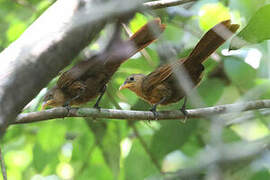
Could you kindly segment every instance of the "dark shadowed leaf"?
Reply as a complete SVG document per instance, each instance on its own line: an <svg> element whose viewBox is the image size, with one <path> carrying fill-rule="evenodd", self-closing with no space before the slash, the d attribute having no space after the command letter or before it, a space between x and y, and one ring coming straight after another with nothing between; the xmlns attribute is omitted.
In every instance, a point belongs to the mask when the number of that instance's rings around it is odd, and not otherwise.
<svg viewBox="0 0 270 180"><path fill-rule="evenodd" d="M158 160L163 160L164 156L171 152L180 148L188 141L190 136L196 129L197 121L193 121L193 119L189 120L184 124L179 121L167 121L161 122L161 128L157 131L155 133L151 142L151 144L150 149L153 154Z"/></svg>
<svg viewBox="0 0 270 180"><path fill-rule="evenodd" d="M133 142L131 150L129 154L125 160L124 167L125 165L125 178L131 180L145 179L147 177L158 173L158 171L155 167L149 156L148 156L138 140L137 139ZM146 138L143 139L147 142L149 142L149 139Z"/></svg>
<svg viewBox="0 0 270 180"><path fill-rule="evenodd" d="M210 78L212 79L207 79L201 83L199 87L198 86L198 91L200 96L206 104L207 106L211 106L215 104L219 99L223 93L225 86L224 82L219 79L215 78ZM212 89L211 90L211 92L208 90ZM211 93L211 95L209 94Z"/></svg>
<svg viewBox="0 0 270 180"><path fill-rule="evenodd" d="M242 60L237 58L231 57L229 57L224 60L224 68L226 73L230 79L233 83L235 85L239 87L241 87L242 90L246 90L250 88L254 85L254 80L256 77L256 70Z"/></svg>

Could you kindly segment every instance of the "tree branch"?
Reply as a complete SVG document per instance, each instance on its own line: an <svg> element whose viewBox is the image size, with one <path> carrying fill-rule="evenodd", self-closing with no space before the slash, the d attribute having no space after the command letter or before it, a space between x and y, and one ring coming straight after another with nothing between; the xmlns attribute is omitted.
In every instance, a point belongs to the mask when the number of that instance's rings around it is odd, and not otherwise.
<svg viewBox="0 0 270 180"><path fill-rule="evenodd" d="M69 117L87 117L98 118L111 119L134 120L156 120L152 112L148 111L121 110L107 109L103 109L99 110L90 108L73 108L68 112L66 108L61 107L55 108L43 111L27 113L23 113L18 116L15 122L9 124L29 123L48 120L53 119ZM251 101L239 103L223 105L216 106L212 107L202 108L187 110L190 118L202 118L211 116L220 115L231 113L240 113L238 112L253 110L266 108L270 108L270 100L258 100L256 101ZM159 111L159 120L176 120L185 118L181 111L176 110L174 111Z"/></svg>
<svg viewBox="0 0 270 180"><path fill-rule="evenodd" d="M196 0L160 0L156 1L153 1L144 3L144 5L146 8L155 9L165 8L167 7L176 6L191 2L198 1Z"/></svg>
<svg viewBox="0 0 270 180"><path fill-rule="evenodd" d="M4 156L2 154L2 150L0 147L0 156L1 166L1 170L3 178L3 180L7 180L6 165L5 167Z"/></svg>

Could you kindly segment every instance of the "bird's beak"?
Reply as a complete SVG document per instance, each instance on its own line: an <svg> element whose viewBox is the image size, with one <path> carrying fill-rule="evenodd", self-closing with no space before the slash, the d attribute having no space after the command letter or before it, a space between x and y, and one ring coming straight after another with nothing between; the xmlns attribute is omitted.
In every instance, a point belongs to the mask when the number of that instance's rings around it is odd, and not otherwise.
<svg viewBox="0 0 270 180"><path fill-rule="evenodd" d="M119 88L119 90L125 89L131 87L132 85L132 83L130 83L124 82Z"/></svg>
<svg viewBox="0 0 270 180"><path fill-rule="evenodd" d="M44 102L43 101L41 110L45 110L48 106L47 100L46 102Z"/></svg>
<svg viewBox="0 0 270 180"><path fill-rule="evenodd" d="M54 107L55 102L52 98L51 100L48 100L42 103L42 107L41 110L45 110L48 106L50 106Z"/></svg>

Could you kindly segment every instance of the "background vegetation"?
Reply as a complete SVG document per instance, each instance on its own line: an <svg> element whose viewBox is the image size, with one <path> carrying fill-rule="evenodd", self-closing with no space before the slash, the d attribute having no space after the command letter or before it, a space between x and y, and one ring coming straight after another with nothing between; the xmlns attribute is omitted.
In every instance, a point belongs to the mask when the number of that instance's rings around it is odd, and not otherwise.
<svg viewBox="0 0 270 180"><path fill-rule="evenodd" d="M184 124L177 121L132 122L112 120L94 120L87 118L67 118L23 125L11 125L0 142L9 180L25 180L74 179L78 180L93 179L135 179L160 179L164 177L160 172L174 172L180 169L188 168L201 162L196 159L202 150L206 150L213 146L215 131L220 131L223 143L228 143L244 141L248 142L269 136L269 117L262 115L258 112L254 112L254 117L249 119L240 114L244 121L236 122L238 116L227 116L223 119L228 121L225 127L217 129L210 119L190 119ZM264 40L269 39L269 11L268 0L199 0L192 3L153 11L144 14L138 13L131 21L129 26L133 32L149 20L156 16L160 17L167 27L161 38L156 42L146 49L149 57L143 56L139 53L123 64L117 73L113 76L106 93L101 103L101 108L147 110L151 107L141 100L131 92L126 90L119 93L118 89L128 75L132 73L148 73L161 64L167 61L161 50L165 45L169 53L182 57L186 56L202 35L206 31L217 23L230 17L234 23L238 23L245 28L239 35L252 44L244 47L239 50L228 52L229 42L224 45L204 63L206 69L204 79L197 90L205 106L212 106L256 99L270 99L269 62L269 42ZM23 31L55 1L49 0L0 0L0 51L17 39ZM270 155L267 149L255 158L240 160L228 166L212 166L193 177L197 179L222 177L226 179L270 179ZM82 52L67 69L88 55L98 51L104 47L111 27L107 27L101 34L99 39ZM41 101L46 89L51 87L56 82L56 78L25 108L24 112L39 111L41 107ZM160 107L160 110L173 110L178 109L182 102L168 106ZM85 105L85 107L93 107L94 100ZM205 158L210 158L214 154L208 153ZM258 11L261 7L268 8L264 11ZM245 151L245 145L239 151ZM189 104L188 109L193 107Z"/></svg>

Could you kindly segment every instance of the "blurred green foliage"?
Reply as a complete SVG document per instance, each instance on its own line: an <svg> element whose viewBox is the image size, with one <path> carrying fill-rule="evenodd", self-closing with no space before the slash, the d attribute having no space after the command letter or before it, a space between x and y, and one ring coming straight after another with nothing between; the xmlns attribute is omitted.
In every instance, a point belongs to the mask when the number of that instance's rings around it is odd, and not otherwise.
<svg viewBox="0 0 270 180"><path fill-rule="evenodd" d="M137 128L140 136L147 145L148 151L130 125L126 121L74 118L66 118L24 125L14 125L10 127L1 142L9 180L22 180L29 179L33 180L66 179L86 180L91 179L105 180L124 179L163 179L150 156L156 159L164 171L175 170L189 166L186 161L197 156L199 152L208 146L211 142L211 124L209 119L190 119L184 125L180 121L144 122L138 122L134 124ZM159 45L169 43L173 46L179 58L187 54L200 38L202 33L220 21L229 17L236 23L241 23L241 28L246 27L242 32L243 36L255 38L255 42L261 43L243 48L231 55L224 49L228 49L229 41L204 63L206 69L204 78L197 90L202 102L207 106L213 106L219 104L232 103L242 99L248 100L253 99L270 98L269 87L269 42L260 40L269 39L269 13L269 0L199 0L192 5L179 6L155 11L151 14L137 14L130 24L130 28L133 32L154 16L159 16L168 27L160 39L145 49L151 58L147 60L142 55L138 54L122 65L109 84L108 91L102 99L101 107L108 108L146 110L151 107L141 100L131 92L126 90L119 92L118 88L130 73L148 73L165 61L157 51ZM0 0L0 50L2 50L19 37L22 32L55 1L49 0ZM253 122L237 124L227 127L221 132L223 141L227 143L253 139L269 135L269 117L261 117L258 112ZM241 178L253 180L257 179L264 180L270 179L270 157L269 153L263 158L259 158L249 163L242 163L243 168L232 170L225 170L226 179L237 179ZM25 112L40 110L40 94L28 107ZM160 110L172 110L179 109L183 101L167 106L159 107ZM98 50L104 43L96 42L87 48ZM257 11L261 8L268 8L259 15ZM105 29L100 39L106 37L108 33ZM92 107L94 101L88 103L84 107ZM191 15L183 16L187 10ZM255 49L258 55L252 56ZM188 108L193 108L188 102ZM54 80L48 87L53 86ZM251 62L246 59L252 58Z"/></svg>

